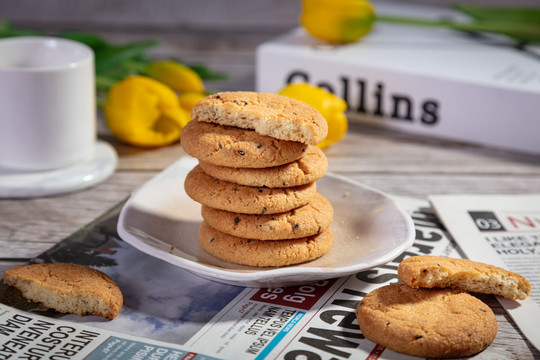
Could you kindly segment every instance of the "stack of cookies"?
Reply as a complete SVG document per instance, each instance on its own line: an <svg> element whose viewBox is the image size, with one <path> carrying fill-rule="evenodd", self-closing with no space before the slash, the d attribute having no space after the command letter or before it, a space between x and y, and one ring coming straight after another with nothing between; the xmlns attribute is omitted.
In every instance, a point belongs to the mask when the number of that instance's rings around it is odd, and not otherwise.
<svg viewBox="0 0 540 360"><path fill-rule="evenodd" d="M184 186L186 192L193 200L202 204L203 221L199 231L199 241L202 248L218 258L233 263L258 267L283 266L305 262L318 258L330 249L333 239L330 227L333 217L333 210L330 202L316 191L316 181L326 173L328 165L325 155L316 145L327 136L327 122L317 110L302 102L276 94L248 92L224 92L206 97L194 107L191 114L193 120L183 129L181 143L186 152L199 160L199 164L187 175Z"/></svg>

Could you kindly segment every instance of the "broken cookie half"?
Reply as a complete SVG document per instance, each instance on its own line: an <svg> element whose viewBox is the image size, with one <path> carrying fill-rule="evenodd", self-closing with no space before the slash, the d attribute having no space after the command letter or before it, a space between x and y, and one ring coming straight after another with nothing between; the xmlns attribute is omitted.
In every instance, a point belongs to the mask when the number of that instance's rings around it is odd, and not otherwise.
<svg viewBox="0 0 540 360"><path fill-rule="evenodd" d="M83 265L64 263L49 263L45 264L35 264L16 267L8 270L4 274L4 282L17 288L27 300L40 303L59 312L76 314L80 316L89 315L95 315L110 319L115 318L121 310L123 303L123 296L117 284L109 277L101 271Z"/></svg>
<svg viewBox="0 0 540 360"><path fill-rule="evenodd" d="M470 260L435 256L424 255L409 257L400 263L398 269L399 279L412 288L452 288L470 292L488 293L511 299L524 299L530 294L531 285L524 277L516 273L491 265Z"/></svg>

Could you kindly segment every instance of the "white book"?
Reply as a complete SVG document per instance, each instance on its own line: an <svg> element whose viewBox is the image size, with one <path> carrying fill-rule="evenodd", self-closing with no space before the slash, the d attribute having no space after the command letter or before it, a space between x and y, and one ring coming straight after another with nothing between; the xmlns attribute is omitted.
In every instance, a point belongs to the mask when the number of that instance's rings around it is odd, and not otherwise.
<svg viewBox="0 0 540 360"><path fill-rule="evenodd" d="M326 88L344 98L349 106L348 115L349 121L358 121L417 134L479 144L540 155L540 46L518 49L506 38L495 36L477 36L454 30L382 23L376 24L372 31L359 42L340 46L328 45L310 36L300 27L257 48L256 87L258 91L277 92L289 82L304 81ZM446 18L450 15L458 16L447 9L428 7L393 5L377 7L383 14L398 13L427 18Z"/></svg>

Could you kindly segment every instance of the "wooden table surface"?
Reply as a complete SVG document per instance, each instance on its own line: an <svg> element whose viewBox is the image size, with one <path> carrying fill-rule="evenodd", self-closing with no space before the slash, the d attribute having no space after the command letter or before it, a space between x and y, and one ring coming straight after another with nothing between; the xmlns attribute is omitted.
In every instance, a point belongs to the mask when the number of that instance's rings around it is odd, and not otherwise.
<svg viewBox="0 0 540 360"><path fill-rule="evenodd" d="M421 199L433 194L525 194L540 193L540 157L412 136L352 123L345 139L325 151L329 161L329 171L341 174L390 194L409 196ZM119 143L102 127L99 138L113 145L119 156L118 168L110 178L92 188L65 195L21 200L0 199L0 274L6 269L23 263L49 248L129 196L131 192L176 160L184 154L179 144L155 149L141 149ZM231 78L227 81L208 83L208 87L220 90L254 90L255 50L256 45L278 34L263 31L256 33L230 33L211 37L204 32L185 34L152 34L152 38L160 38L161 44L152 54L157 58L176 57L188 62L204 62L213 68L230 74ZM495 343L475 358L492 359L540 359L540 353L525 340L513 322L492 296L483 296L483 300L493 308L500 326ZM148 38L148 34L124 33L105 33L112 41L125 41Z"/></svg>

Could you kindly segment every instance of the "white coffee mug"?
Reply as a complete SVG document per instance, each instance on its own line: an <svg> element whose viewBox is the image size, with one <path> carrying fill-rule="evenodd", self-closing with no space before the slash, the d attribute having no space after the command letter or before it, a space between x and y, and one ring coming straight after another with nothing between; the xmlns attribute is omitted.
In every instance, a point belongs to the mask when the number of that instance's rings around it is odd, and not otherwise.
<svg viewBox="0 0 540 360"><path fill-rule="evenodd" d="M94 56L92 49L81 43L65 39L46 37L16 37L0 39L0 167L25 170L45 170L65 167L78 162L93 152L96 141L96 118Z"/></svg>

